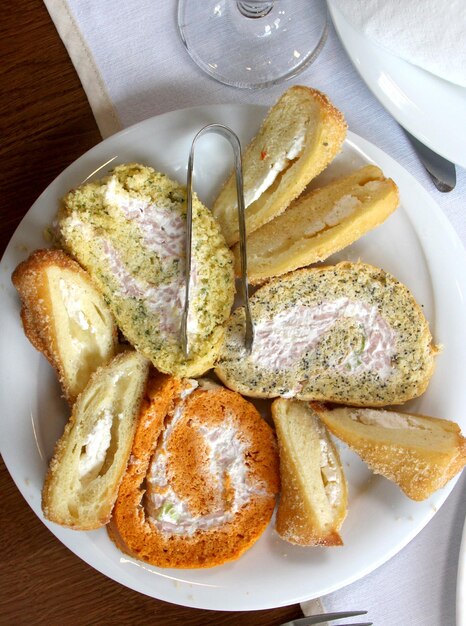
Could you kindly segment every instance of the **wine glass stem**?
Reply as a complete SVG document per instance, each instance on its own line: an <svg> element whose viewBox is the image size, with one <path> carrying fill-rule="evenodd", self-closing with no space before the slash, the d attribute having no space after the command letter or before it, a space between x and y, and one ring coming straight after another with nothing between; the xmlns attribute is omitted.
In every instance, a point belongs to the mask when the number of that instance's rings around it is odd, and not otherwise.
<svg viewBox="0 0 466 626"><path fill-rule="evenodd" d="M236 4L237 4L238 9L243 16L250 18L258 18L266 16L272 9L274 4L274 0L237 0Z"/></svg>

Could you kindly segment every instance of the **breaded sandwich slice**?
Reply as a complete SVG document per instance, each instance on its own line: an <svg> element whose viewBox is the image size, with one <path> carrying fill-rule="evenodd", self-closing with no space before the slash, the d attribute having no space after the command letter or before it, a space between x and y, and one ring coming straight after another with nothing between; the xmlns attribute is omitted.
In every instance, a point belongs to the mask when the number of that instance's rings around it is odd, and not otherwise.
<svg viewBox="0 0 466 626"><path fill-rule="evenodd" d="M267 279L323 260L354 242L367 232L379 225L398 207L399 199L398 189L393 181L384 177L382 171L376 166L368 165L323 187L303 194L288 207L286 211L249 235L247 239L248 267L248 278L253 283L262 282ZM240 267L239 244L233 247L235 258L235 271L239 275Z"/></svg>
<svg viewBox="0 0 466 626"><path fill-rule="evenodd" d="M149 365L146 359L134 351L128 351L117 356L108 364L98 369L92 376L88 384L75 403L71 417L55 449L44 484L42 495L42 507L44 515L48 520L76 530L93 530L108 523L117 494L119 485L125 471L132 445L141 403L145 392Z"/></svg>
<svg viewBox="0 0 466 626"><path fill-rule="evenodd" d="M466 439L462 436L459 426L452 421L421 415L383 409L368 409L345 407L331 409L317 403L312 403L312 408L331 432L351 447L374 472L381 475L398 484L407 496L414 500L424 500L442 487L466 465Z"/></svg>
<svg viewBox="0 0 466 626"><path fill-rule="evenodd" d="M117 329L112 315L103 297L92 282L88 274L73 260L61 250L50 250L44 249L33 252L30 257L18 266L12 276L12 281L20 296L22 304L21 317L25 333L36 349L42 352L56 370L66 398L72 404L87 384L92 373L100 366L106 363L117 353Z"/></svg>
<svg viewBox="0 0 466 626"><path fill-rule="evenodd" d="M306 403L278 398L272 404L272 414L278 439L280 464L281 492L276 519L276 530L283 539L292 543L305 546L333 546L342 544L339 530L347 514L347 486L338 452L325 427Z"/></svg>
<svg viewBox="0 0 466 626"><path fill-rule="evenodd" d="M363 406L382 406L406 401L421 394L426 388L434 370L434 357L438 349L433 345L428 323L408 288L383 270L366 264L345 262L334 266L301 269L273 279L257 290L250 299L251 312L254 325L254 338L252 350L248 355L244 346L245 316L243 307L236 309L227 324L225 341L215 370L220 379L229 387L247 396L268 398L279 397L324 401Z"/></svg>
<svg viewBox="0 0 466 626"><path fill-rule="evenodd" d="M123 552L159 567L191 568L210 567L236 559L258 539L271 519L279 486L277 445L272 429L260 416L254 406L239 395L221 387L198 387L197 381L160 375L149 382L149 397L142 410L127 471L123 479L108 530L110 537Z"/></svg>
<svg viewBox="0 0 466 626"><path fill-rule="evenodd" d="M250 234L281 213L332 160L341 149L346 135L347 126L342 113L334 107L326 95L312 88L301 86L293 86L287 90L270 110L256 135L246 150L243 159L244 190L246 213L246 232ZM213 213L219 222L228 245L236 244L239 240L235 176L233 172L221 190L213 206Z"/></svg>

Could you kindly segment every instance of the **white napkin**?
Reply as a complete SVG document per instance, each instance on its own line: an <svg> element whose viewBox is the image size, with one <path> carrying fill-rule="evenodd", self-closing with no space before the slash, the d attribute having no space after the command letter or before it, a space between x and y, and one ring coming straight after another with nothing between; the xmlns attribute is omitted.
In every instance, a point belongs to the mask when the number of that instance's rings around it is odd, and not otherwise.
<svg viewBox="0 0 466 626"><path fill-rule="evenodd" d="M332 0L350 23L362 31L366 36L396 55L449 81L466 87L466 0Z"/></svg>

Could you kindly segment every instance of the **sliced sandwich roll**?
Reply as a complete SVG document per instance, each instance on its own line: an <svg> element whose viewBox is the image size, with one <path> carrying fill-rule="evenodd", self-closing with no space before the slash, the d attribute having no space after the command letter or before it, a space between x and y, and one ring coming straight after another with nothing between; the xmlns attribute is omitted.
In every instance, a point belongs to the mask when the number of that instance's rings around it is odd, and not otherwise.
<svg viewBox="0 0 466 626"><path fill-rule="evenodd" d="M236 308L227 325L225 341L216 366L216 373L227 386L245 395L256 397L281 397L305 400L322 400L361 406L378 406L404 402L419 395L425 390L433 372L436 351L426 319L408 288L383 270L366 264L345 262L334 266L298 270L272 280L256 291L250 300L254 329L254 340L251 353L247 354L244 347L245 325L244 307Z"/></svg>
<svg viewBox="0 0 466 626"><path fill-rule="evenodd" d="M140 164L128 164L116 167L110 175L102 180L88 183L69 193L64 200L58 216L58 227L62 245L86 268L108 303L121 331L132 345L152 362L158 370L176 375L200 375L212 367L223 338L223 324L229 315L234 295L234 281L232 255L211 212L195 197L193 203L193 239L188 322L188 358L184 356L180 340L182 315L185 298L186 189L166 176Z"/></svg>
<svg viewBox="0 0 466 626"><path fill-rule="evenodd" d="M292 201L302 192L309 182L327 166L341 149L346 133L347 127L342 113L336 109L327 97L317 90L302 86L293 86L287 90L270 110L259 131L246 150L243 159L244 190L246 211L246 228L248 235L284 211ZM239 241L235 176L232 172L213 205L213 212L220 224L228 245L232 245Z"/></svg>
<svg viewBox="0 0 466 626"><path fill-rule="evenodd" d="M367 232L379 225L397 208L399 200L398 190L393 180L384 178L382 171L376 166L368 165L323 187L303 194L288 207L286 211L249 235L247 239L248 267L248 277L252 283L261 282L268 278L282 274L326 259L331 255L354 242ZM239 244L233 247L235 258L235 269L238 275L240 270Z"/></svg>
<svg viewBox="0 0 466 626"><path fill-rule="evenodd" d="M129 464L121 485L108 531L111 538L122 551L156 566L186 568L211 567L237 558L257 540L270 521L279 487L277 447L272 429L260 416L253 405L239 395L221 387L210 389L197 387L197 381L160 376L150 381L149 399L142 410Z"/></svg>
<svg viewBox="0 0 466 626"><path fill-rule="evenodd" d="M117 346L117 329L112 315L103 297L92 282L88 274L73 260L61 250L45 250L37 250L16 268L12 276L12 281L20 296L22 304L21 317L25 333L35 348L43 353L56 370L66 398L72 404L88 382L92 373L116 354Z"/></svg>
<svg viewBox="0 0 466 626"><path fill-rule="evenodd" d="M293 400L277 399L272 404L272 414L278 440L280 465L281 491L276 520L276 530L283 539L291 543L306 546L322 545L327 546L342 545L342 540L338 532L347 514L347 486L338 452L327 430L313 411L306 403Z"/></svg>
<svg viewBox="0 0 466 626"><path fill-rule="evenodd" d="M42 495L42 509L46 519L76 530L91 530L101 527L108 522L129 457L136 427L141 402L145 392L149 363L145 358L133 351L128 351L117 356L108 364L98 369L92 376L88 384L75 403L71 417L55 449L44 484Z"/></svg>
<svg viewBox="0 0 466 626"><path fill-rule="evenodd" d="M466 464L466 439L462 436L459 426L451 421L422 415L383 409L366 409L350 407L329 408L317 403L312 403L312 408L331 432L351 447L374 472L381 475L398 484L407 496L414 500L423 500L429 497L463 469Z"/></svg>

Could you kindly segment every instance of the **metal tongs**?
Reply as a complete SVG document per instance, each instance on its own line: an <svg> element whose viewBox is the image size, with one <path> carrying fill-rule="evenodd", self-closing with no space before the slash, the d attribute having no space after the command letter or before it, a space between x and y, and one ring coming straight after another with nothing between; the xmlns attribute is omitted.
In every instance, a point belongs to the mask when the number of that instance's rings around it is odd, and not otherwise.
<svg viewBox="0 0 466 626"><path fill-rule="evenodd" d="M241 291L244 302L246 323L245 336L245 347L248 354L251 353L254 334L253 323L250 311L247 272L246 236L245 219L245 211L243 185L241 146L237 135L229 128L220 124L211 124L202 128L194 137L191 148L188 162L187 183L187 217L186 240L186 267L185 298L181 326L181 338L183 353L187 359L189 352L187 325L190 300L190 284L192 249L192 199L193 195L192 184L195 144L200 137L209 133L217 133L228 140L233 149L235 165L237 196L240 244L241 274Z"/></svg>

